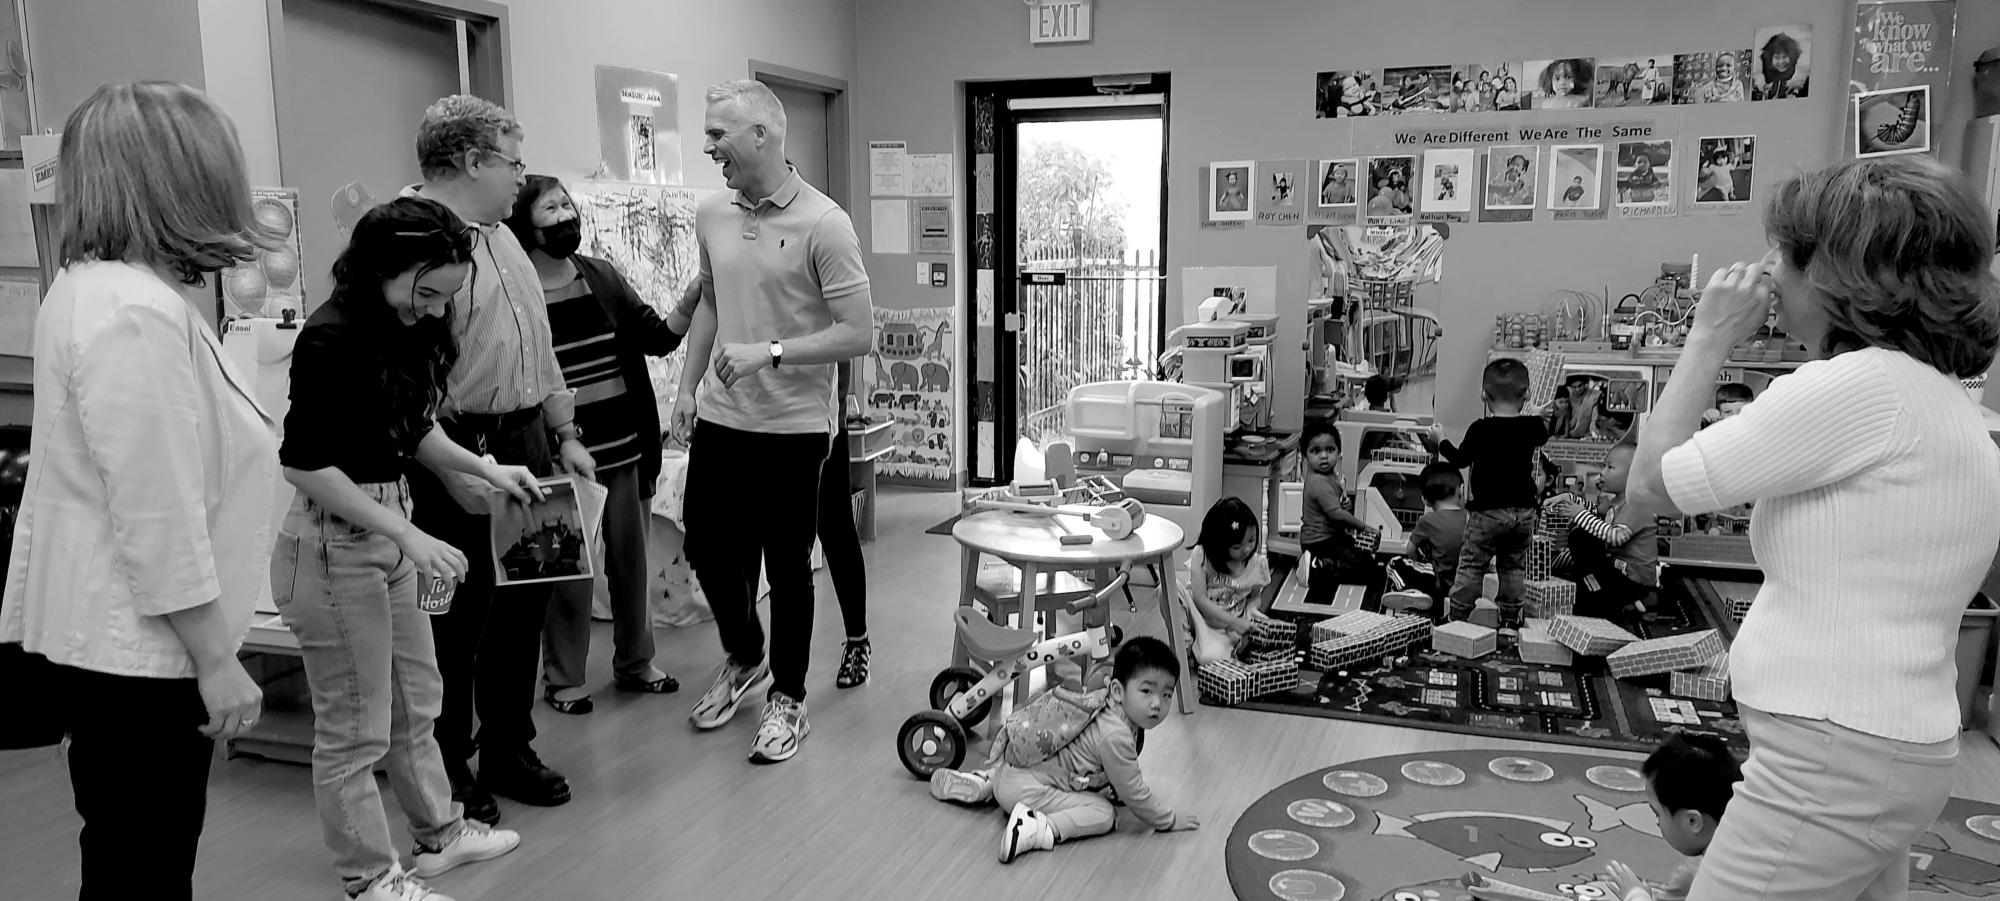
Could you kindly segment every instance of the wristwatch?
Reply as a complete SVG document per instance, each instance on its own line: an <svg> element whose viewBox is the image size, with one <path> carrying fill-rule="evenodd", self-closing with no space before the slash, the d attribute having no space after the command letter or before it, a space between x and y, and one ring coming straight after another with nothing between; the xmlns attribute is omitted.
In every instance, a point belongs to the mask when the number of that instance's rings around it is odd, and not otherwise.
<svg viewBox="0 0 2000 901"><path fill-rule="evenodd" d="M772 366L775 370L782 362L784 349L781 343L777 341L770 341L769 348Z"/></svg>
<svg viewBox="0 0 2000 901"><path fill-rule="evenodd" d="M573 422L554 430L559 444L570 440L581 442L583 435L580 427ZM570 433L566 439L563 434L566 429Z"/></svg>

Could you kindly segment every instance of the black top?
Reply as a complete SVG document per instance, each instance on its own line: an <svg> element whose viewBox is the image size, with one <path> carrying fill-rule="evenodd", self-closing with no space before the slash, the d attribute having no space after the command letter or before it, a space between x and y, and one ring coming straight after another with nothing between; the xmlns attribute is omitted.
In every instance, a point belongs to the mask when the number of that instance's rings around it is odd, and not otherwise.
<svg viewBox="0 0 2000 901"><path fill-rule="evenodd" d="M651 497L661 469L660 443L662 434L657 403L645 357L670 355L680 344L683 336L672 331L656 310L642 299L610 262L578 254L571 258L615 330L618 367L624 377L632 428L646 446L638 459L643 495ZM598 437L587 432L583 436L585 443L595 443ZM678 302L678 295L662 298L666 303Z"/></svg>
<svg viewBox="0 0 2000 901"><path fill-rule="evenodd" d="M581 431L583 443L600 471L634 464L644 452L658 454L658 435L643 443L639 438L638 417L632 406L637 399L630 391L616 351L616 332L608 314L580 273L567 284L544 292L555 352L566 386L575 392L575 423Z"/></svg>
<svg viewBox="0 0 2000 901"><path fill-rule="evenodd" d="M291 365L290 402L279 458L284 467L307 471L336 467L357 484L395 482L402 477L404 465L434 425L424 411L403 411L400 417L392 405L389 362L382 342L404 327L385 310L379 313L353 309L339 297L321 305L308 319L296 342ZM414 427L398 427L409 422L420 423Z"/></svg>
<svg viewBox="0 0 2000 901"><path fill-rule="evenodd" d="M1468 428L1463 443L1455 446L1451 441L1441 442L1439 450L1446 461L1459 468L1469 468L1467 511L1482 511L1513 508L1532 508L1536 506L1535 469L1535 452L1547 442L1549 436L1541 417L1518 415L1514 416L1490 416L1476 421Z"/></svg>

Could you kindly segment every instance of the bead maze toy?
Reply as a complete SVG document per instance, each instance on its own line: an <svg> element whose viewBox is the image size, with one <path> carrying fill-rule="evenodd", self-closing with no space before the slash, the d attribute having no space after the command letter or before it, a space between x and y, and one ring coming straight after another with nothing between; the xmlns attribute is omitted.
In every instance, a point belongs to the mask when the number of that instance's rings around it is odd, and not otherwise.
<svg viewBox="0 0 2000 901"><path fill-rule="evenodd" d="M1121 568L1110 583L1066 606L1071 613L1084 613L1084 631L1045 639L1033 630L1012 628L991 622L970 606L957 607L952 617L960 639L972 659L995 664L985 673L969 666L943 669L933 681L928 697L932 708L913 715L898 729L897 748L900 761L916 778L927 779L938 769L957 768L964 762L970 746L969 730L984 721L1006 685L1030 670L1064 659L1087 656L1085 687L1094 689L1107 675L1112 649L1123 639L1118 628L1111 625L1103 603L1115 592L1124 591L1130 602L1129 569Z"/></svg>

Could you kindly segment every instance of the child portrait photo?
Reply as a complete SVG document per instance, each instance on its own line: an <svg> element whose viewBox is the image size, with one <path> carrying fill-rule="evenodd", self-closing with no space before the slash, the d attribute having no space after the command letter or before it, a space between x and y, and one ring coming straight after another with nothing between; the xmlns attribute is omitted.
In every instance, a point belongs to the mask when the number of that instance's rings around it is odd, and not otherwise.
<svg viewBox="0 0 2000 901"><path fill-rule="evenodd" d="M1518 61L1476 63L1468 65L1461 70L1468 97L1462 111L1471 112L1518 110L1520 106L1519 80L1523 65Z"/></svg>
<svg viewBox="0 0 2000 901"><path fill-rule="evenodd" d="M1315 80L1315 118L1331 118L1379 115L1380 94L1375 70L1337 70L1317 73Z"/></svg>
<svg viewBox="0 0 2000 901"><path fill-rule="evenodd" d="M1290 207L1295 206L1294 179L1294 173L1283 171L1271 173L1270 177L1271 183L1269 201L1272 205L1282 207Z"/></svg>
<svg viewBox="0 0 2000 901"><path fill-rule="evenodd" d="M1617 147L1616 204L1620 206L1639 206L1663 203L1671 200L1671 166L1673 142L1669 141L1621 142Z"/></svg>
<svg viewBox="0 0 2000 901"><path fill-rule="evenodd" d="M1538 110L1564 110L1593 107L1593 87L1596 76L1596 64L1593 58L1567 58L1527 62L1526 66L1532 74L1533 96L1531 108Z"/></svg>
<svg viewBox="0 0 2000 901"><path fill-rule="evenodd" d="M1809 23L1758 29L1752 49L1755 56L1751 70L1753 99L1760 101L1808 97L1812 41L1812 27Z"/></svg>
<svg viewBox="0 0 2000 901"><path fill-rule="evenodd" d="M1599 108L1638 107L1671 103L1673 56L1669 54L1650 54L1643 56L1598 60L1595 90L1595 106Z"/></svg>
<svg viewBox="0 0 2000 901"><path fill-rule="evenodd" d="M1505 145L1490 147L1487 152L1484 207L1488 209L1533 209L1536 203L1538 147L1531 145Z"/></svg>
<svg viewBox="0 0 2000 901"><path fill-rule="evenodd" d="M1382 156L1369 159L1370 182L1369 198L1366 214L1371 217L1405 216L1412 212L1412 184L1416 161L1415 156Z"/></svg>
<svg viewBox="0 0 2000 901"><path fill-rule="evenodd" d="M503 495L495 499L491 522L491 535L497 562L496 585L502 586L594 578L594 574L582 507L574 477L560 477L540 482L546 497L540 501L525 503Z"/></svg>
<svg viewBox="0 0 2000 901"><path fill-rule="evenodd" d="M1857 94L1853 99L1857 127L1854 156L1862 158L1925 152L1931 150L1931 117L1929 113L1929 85L1912 86Z"/></svg>
<svg viewBox="0 0 2000 901"><path fill-rule="evenodd" d="M1426 149L1423 159L1423 201L1420 208L1425 212L1452 212L1463 213L1471 211L1474 192L1467 179L1476 166L1476 151L1470 148Z"/></svg>
<svg viewBox="0 0 2000 901"><path fill-rule="evenodd" d="M1227 161L1212 163L1213 184L1209 199L1209 220L1214 221L1246 221L1252 218L1250 198L1250 190L1255 177L1255 163L1251 161Z"/></svg>
<svg viewBox="0 0 2000 901"><path fill-rule="evenodd" d="M1750 96L1749 50L1730 50L1717 52L1682 54L1675 57L1675 105L1687 105L1736 102L1748 100Z"/></svg>
<svg viewBox="0 0 2000 901"><path fill-rule="evenodd" d="M1552 147L1547 207L1553 209L1594 209L1599 207L1600 176L1602 171L1602 145L1561 145Z"/></svg>
<svg viewBox="0 0 2000 901"><path fill-rule="evenodd" d="M1696 186L1695 202L1697 206L1751 201L1754 165L1754 137L1750 136L1700 137L1698 145L1699 180Z"/></svg>
<svg viewBox="0 0 2000 901"><path fill-rule="evenodd" d="M1355 204L1357 200L1355 172L1359 161L1352 159L1319 160L1319 205L1324 206L1346 206Z"/></svg>

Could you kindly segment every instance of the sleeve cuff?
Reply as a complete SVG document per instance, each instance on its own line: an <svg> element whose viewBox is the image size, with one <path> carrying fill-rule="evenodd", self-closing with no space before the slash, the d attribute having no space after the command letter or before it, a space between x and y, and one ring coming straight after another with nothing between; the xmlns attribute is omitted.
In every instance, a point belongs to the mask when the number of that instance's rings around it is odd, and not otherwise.
<svg viewBox="0 0 2000 901"><path fill-rule="evenodd" d="M1684 513L1710 512L1722 507L1708 474L1696 439L1692 439L1667 451L1661 458L1661 472L1663 485L1674 506Z"/></svg>
<svg viewBox="0 0 2000 901"><path fill-rule="evenodd" d="M154 617L163 616L198 607L217 600L221 593L219 583L212 578L205 578L201 584L177 592L149 595L135 593L134 600L142 615Z"/></svg>

